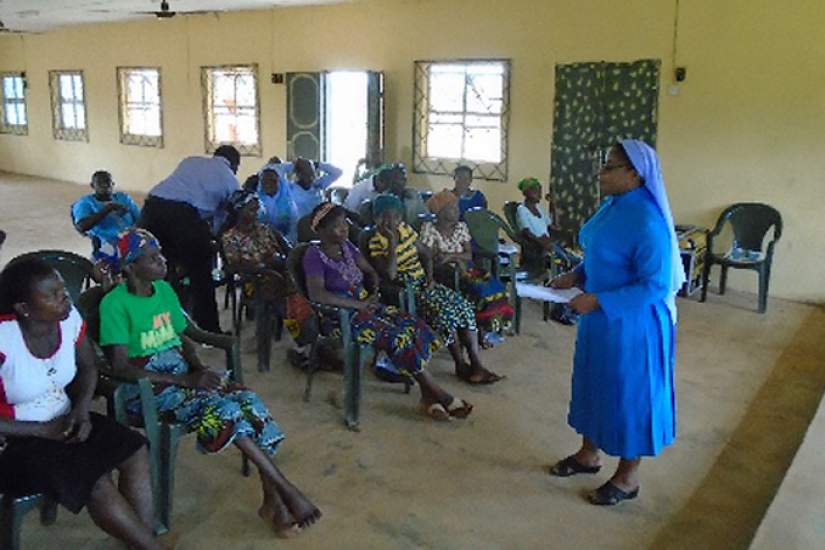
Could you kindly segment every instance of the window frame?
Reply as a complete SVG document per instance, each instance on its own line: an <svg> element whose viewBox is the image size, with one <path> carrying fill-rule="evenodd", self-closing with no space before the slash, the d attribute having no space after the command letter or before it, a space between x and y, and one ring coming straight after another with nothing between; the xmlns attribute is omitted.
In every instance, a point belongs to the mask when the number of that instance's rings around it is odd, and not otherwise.
<svg viewBox="0 0 825 550"><path fill-rule="evenodd" d="M473 170L474 179L497 181L508 181L508 155L510 104L510 94L512 70L512 61L508 58L476 58L472 59L414 60L413 150L413 173L451 176L458 165L470 166ZM503 83L501 112L499 116L500 126L501 157L499 162L483 161L461 158L436 157L426 156L430 114L433 110L429 102L430 67L440 65L489 65L500 64L503 69L502 75ZM465 77L465 104L461 114L465 117L475 114L466 110L466 97L467 81ZM466 131L466 120L461 126Z"/></svg>
<svg viewBox="0 0 825 550"><path fill-rule="evenodd" d="M53 138L57 140L68 141L89 141L89 131L88 110L86 100L86 87L85 76L83 70L49 70L49 79L52 113ZM74 76L80 76L82 91L82 101L72 100L73 105L82 104L84 116L83 118L84 128L72 128L64 126L62 114L63 99L61 95L60 81L60 77L65 75Z"/></svg>
<svg viewBox="0 0 825 550"><path fill-rule="evenodd" d="M121 144L149 147L163 148L164 144L162 81L161 67L155 66L118 66L115 73L117 82L118 96L119 132ZM159 114L159 121L160 135L156 136L144 134L130 134L126 125L129 106L127 80L131 71L155 71L157 75L157 103Z"/></svg>
<svg viewBox="0 0 825 550"><path fill-rule="evenodd" d="M5 72L0 72L0 133L4 134L22 136L28 135L28 129L29 115L27 103L28 98L26 73L23 71L9 71ZM8 124L6 118L6 110L8 102L17 105L22 105L25 118L25 124ZM5 94L5 78L20 78L22 81L22 98L7 98Z"/></svg>
<svg viewBox="0 0 825 550"><path fill-rule="evenodd" d="M258 63L248 63L246 64L232 64L201 66L201 80L204 128L205 152L211 154L221 145L232 145L239 151L242 156L262 157L262 145L258 67ZM254 113L257 136L256 144L247 144L236 142L219 141L213 137L214 125L214 109L212 89L213 79L211 75L213 71L226 70L243 69L250 71L254 81L255 103Z"/></svg>

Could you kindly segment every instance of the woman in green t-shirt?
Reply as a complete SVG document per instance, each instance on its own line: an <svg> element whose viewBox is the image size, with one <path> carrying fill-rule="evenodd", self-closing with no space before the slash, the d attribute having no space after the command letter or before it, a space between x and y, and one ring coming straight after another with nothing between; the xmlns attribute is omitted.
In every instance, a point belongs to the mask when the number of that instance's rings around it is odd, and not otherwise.
<svg viewBox="0 0 825 550"><path fill-rule="evenodd" d="M225 384L220 376L203 365L197 356L194 345L184 333L188 324L176 295L170 285L163 280L166 274L166 261L154 236L142 229L129 229L119 236L117 250L119 264L127 281L118 285L102 300L100 307L101 322L100 343L105 347L114 367L120 374L136 379L144 377L157 384L156 402L163 418L186 425L190 431L197 432L198 448L206 453L217 453L233 443L258 467L262 483L263 501L258 514L283 534L289 534L310 525L320 518L321 512L293 485L286 479L270 459L285 437L256 393L239 386ZM136 395L130 402L134 412L139 412L139 400Z"/></svg>

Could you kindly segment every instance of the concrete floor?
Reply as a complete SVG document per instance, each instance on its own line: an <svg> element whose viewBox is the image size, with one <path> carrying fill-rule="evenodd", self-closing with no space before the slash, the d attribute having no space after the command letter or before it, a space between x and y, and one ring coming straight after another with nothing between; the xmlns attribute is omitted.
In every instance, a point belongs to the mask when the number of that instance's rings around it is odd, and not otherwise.
<svg viewBox="0 0 825 550"><path fill-rule="evenodd" d="M212 458L197 454L190 439L180 449L173 530L165 541L179 549L268 548L275 544L299 548L745 548L750 543L804 435L825 386L825 346L825 314L820 308L772 299L766 316L754 313L755 297L733 292L723 297L711 295L707 304L681 299L677 367L679 434L676 443L655 460L643 462L641 498L614 509L593 508L582 499L582 493L607 479L615 460L598 476L561 480L545 475L546 466L575 449L579 439L565 424L575 329L540 321L540 309L531 303L525 314L524 333L483 354L488 366L508 375L507 381L489 388L468 388L451 376L446 354L439 354L430 367L441 384L477 405L470 420L437 425L414 413L416 397L367 376L361 433L351 433L342 428L340 405L341 376L325 373L317 378L311 404L301 402L304 375L282 362L284 344L278 344L271 374L254 373L251 326L243 333L247 384L261 394L288 435L277 461L284 471L316 501L326 515L318 525L290 542L278 541L254 514L260 498L256 478L241 478L239 454L233 450ZM10 234L2 258L37 248L61 248L87 253L87 243L73 231L68 216L68 204L88 188L39 179L0 175L0 226ZM62 509L56 526L43 529L32 516L23 529L26 549L112 548L114 543L95 529L85 512L76 517Z"/></svg>

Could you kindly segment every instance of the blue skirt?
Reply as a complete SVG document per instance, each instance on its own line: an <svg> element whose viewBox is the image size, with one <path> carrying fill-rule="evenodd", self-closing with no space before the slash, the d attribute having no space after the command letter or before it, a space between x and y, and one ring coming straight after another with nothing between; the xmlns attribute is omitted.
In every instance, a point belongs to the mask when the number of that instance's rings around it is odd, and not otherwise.
<svg viewBox="0 0 825 550"><path fill-rule="evenodd" d="M640 314L609 321L603 311L597 310L579 318L572 382L572 392L568 422L577 432L589 438L608 455L631 459L643 456L655 456L675 439L676 423L673 371L675 358L675 329L665 305L655 305Z"/></svg>

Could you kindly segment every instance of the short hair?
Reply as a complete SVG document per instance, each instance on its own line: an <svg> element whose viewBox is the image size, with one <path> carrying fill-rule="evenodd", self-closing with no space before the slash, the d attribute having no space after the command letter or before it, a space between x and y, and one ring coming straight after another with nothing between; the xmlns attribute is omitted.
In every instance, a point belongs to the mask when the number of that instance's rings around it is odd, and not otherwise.
<svg viewBox="0 0 825 550"><path fill-rule="evenodd" d="M230 145L222 145L217 148L213 154L213 156L217 156L222 157L228 160L233 170L236 170L240 164L240 153L234 146Z"/></svg>
<svg viewBox="0 0 825 550"><path fill-rule="evenodd" d="M14 314L14 304L31 301L34 285L55 273L53 267L43 260L38 258L22 258L10 261L0 274L0 314Z"/></svg>
<svg viewBox="0 0 825 550"><path fill-rule="evenodd" d="M98 170L93 173L91 177L91 181L93 182L98 178L106 177L109 179L113 179L112 175L109 171L105 170Z"/></svg>
<svg viewBox="0 0 825 550"><path fill-rule="evenodd" d="M472 179L473 175L473 170L470 166L466 165L459 165L455 168L454 172L454 176L457 176L460 172L464 172L468 174Z"/></svg>

